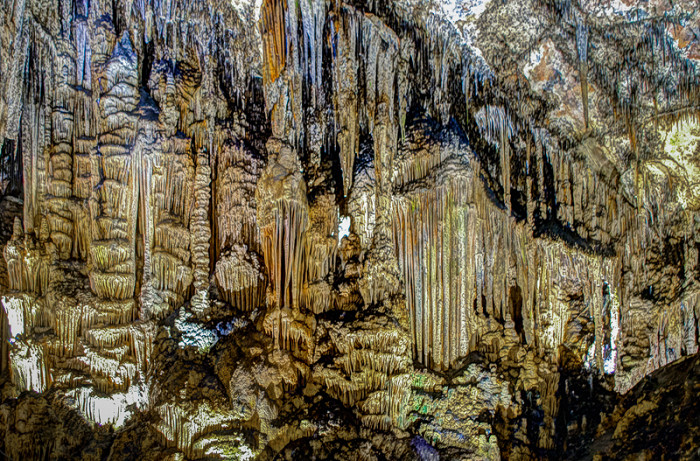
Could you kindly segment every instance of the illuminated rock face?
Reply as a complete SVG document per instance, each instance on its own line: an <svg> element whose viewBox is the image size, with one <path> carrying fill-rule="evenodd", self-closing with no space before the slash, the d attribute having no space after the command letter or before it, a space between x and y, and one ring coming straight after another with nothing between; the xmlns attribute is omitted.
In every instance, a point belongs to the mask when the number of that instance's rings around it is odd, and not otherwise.
<svg viewBox="0 0 700 461"><path fill-rule="evenodd" d="M642 9L618 2L396 0L388 2L301 0L216 1L16 0L0 11L0 180L6 195L0 203L0 237L5 244L0 268L3 398L0 404L0 448L12 459L76 458L95 459L439 459L553 458L642 453L644 432L634 431L643 413L656 415L667 424L651 373L685 356L694 356L657 373L665 384L686 370L696 383L700 309L698 294L700 223L699 20L691 2L647 1ZM698 436L673 439L663 449L691 456ZM669 384L684 412L693 414L694 400ZM594 436L608 431L614 442L593 443ZM643 380L633 391L638 404L619 397ZM623 436L637 441L629 448L620 447Z"/></svg>

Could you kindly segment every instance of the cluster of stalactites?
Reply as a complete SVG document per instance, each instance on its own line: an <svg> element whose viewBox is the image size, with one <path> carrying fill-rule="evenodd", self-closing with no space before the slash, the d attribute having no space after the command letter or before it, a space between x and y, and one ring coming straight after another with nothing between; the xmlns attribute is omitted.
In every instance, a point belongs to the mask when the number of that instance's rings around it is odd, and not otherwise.
<svg viewBox="0 0 700 461"><path fill-rule="evenodd" d="M499 167L503 189L503 203L509 213L511 208L511 190L514 184L521 183L520 177L525 176L524 187L526 219L531 226L537 214L542 219L555 219L581 238L592 243L597 249L606 249L619 242L622 237L636 239L637 232L627 231L638 226L635 217L636 211L630 207L616 188L610 185L615 173L612 165L598 166L601 171L595 171L591 166L575 160L567 153L562 150L548 130L532 127L527 130L520 130L503 107L484 106L476 113L476 122L485 138L497 148L500 155ZM580 148L592 157L603 158L604 154L593 143L585 142ZM525 170L520 172L511 171L514 157L524 155ZM517 140L519 135L524 137L524 153L515 151L514 146L523 144ZM546 170L550 165L553 177L551 185L547 183ZM552 188L553 203L548 199L547 188Z"/></svg>
<svg viewBox="0 0 700 461"><path fill-rule="evenodd" d="M261 21L264 56L263 76L265 81L267 107L273 111L291 111L291 117L272 115L273 132L295 145L308 131L309 139L316 139L309 148L318 150L316 144L325 137L326 125L313 114L310 120L302 107L301 94L309 89L312 108L319 108L318 114L324 113L323 105L327 96L332 105L332 140L338 145L345 195L350 192L353 181L355 159L358 154L361 129L374 137L378 178L383 169L390 169L392 156L387 146L396 146L399 122L404 120L407 108L409 48L402 49L397 35L378 18L369 14L364 14L348 5L340 5L328 12L324 1L298 2L270 0L263 3ZM330 23L329 41L332 77L332 94L324 96L321 83L324 49L323 30ZM399 105L394 105L398 94ZM313 134L320 131L320 137Z"/></svg>
<svg viewBox="0 0 700 461"><path fill-rule="evenodd" d="M8 294L1 303L10 323L10 338L13 344L10 351L10 359L13 365L13 381L20 389L44 391L53 383L72 385L78 375L87 376L94 387L102 392L126 392L139 376L144 376L147 370L151 344L153 337L147 325L136 322L137 310L134 300L103 301L85 293L71 294L61 291L62 275L54 273L53 277L59 281L51 284L50 295L42 297L27 293ZM46 330L53 331L53 335L42 335ZM79 280L69 280L74 285Z"/></svg>
<svg viewBox="0 0 700 461"><path fill-rule="evenodd" d="M401 66L400 42L396 34L375 16L362 14L353 8L345 5L337 7L326 17L326 10L312 2L306 5L269 1L264 4L261 24L265 54L264 76L267 106L273 108L271 117L273 136L292 144L304 129L298 125L305 115L299 105L300 80L309 82L314 89L320 84L322 49L318 39L327 20L332 24L330 35L332 54L334 119L343 177L343 190L357 196L352 185L355 159L359 149L359 135L361 127L372 136L374 153L372 190L353 201L356 207L376 209L379 215L388 215L392 168L398 137L400 116L395 105L397 91L408 92L407 84L397 88L397 71L407 72L407 66ZM398 286L388 227L384 220L366 217L364 236L368 247L373 247L367 259L368 275L363 282L368 303L376 303ZM321 278L328 269L322 261L333 260L332 245L324 244L324 254L312 255L320 250L312 225L304 236L315 241L305 244L309 252L299 264L309 271L306 280L311 308L318 311L317 302L327 303L328 298ZM268 256L275 246L270 244L274 234L259 222L263 237L269 247L263 251L269 269ZM285 283L298 284L292 276L299 273L295 265L284 271L290 275ZM279 294L281 287L274 288L279 306L289 305ZM406 109L405 97L400 96L400 108ZM326 231L320 238L331 242ZM320 271L315 267L320 259ZM271 273L273 282L278 277ZM298 244L293 243L286 251Z"/></svg>
<svg viewBox="0 0 700 461"><path fill-rule="evenodd" d="M11 369L13 382L19 389L37 392L43 392L47 390L51 383L51 378L50 371L46 364L45 356L47 355L42 347L32 344L20 342L13 349L11 353Z"/></svg>
<svg viewBox="0 0 700 461"><path fill-rule="evenodd" d="M32 293L40 296L47 293L49 281L49 271L50 255L42 251L43 245L29 234L24 234L20 220L16 217L12 237L3 250L3 255L7 266L9 289L14 291ZM42 239L46 242L47 235L43 235Z"/></svg>
<svg viewBox="0 0 700 461"><path fill-rule="evenodd" d="M52 317L43 309L44 305L35 295L24 293L6 294L2 299L3 318L7 321L10 331L4 331L10 344L9 351L9 362L10 376L13 383L19 390L32 390L38 392L43 392L52 384L53 378L48 359L53 352L47 343L36 343L30 340L36 327L49 326L52 322Z"/></svg>
<svg viewBox="0 0 700 461"><path fill-rule="evenodd" d="M256 253L252 252L244 245L234 245L231 249L221 255L217 263L214 276L219 290L220 296L234 307L244 311L251 311L265 302L265 292L266 286L264 272Z"/></svg>
<svg viewBox="0 0 700 461"><path fill-rule="evenodd" d="M304 275L303 300L308 309L317 314L328 310L331 305L331 287L332 282L330 278L335 270L338 245L338 208L335 202L335 197L331 195L325 195L320 197L311 205L309 213L309 227L306 234L304 262L305 266Z"/></svg>
<svg viewBox="0 0 700 461"><path fill-rule="evenodd" d="M148 250L151 270L150 277L152 285L163 299L173 308L191 294L194 277L191 265L193 253L191 227L192 223L193 205L197 198L195 194L195 168L190 149L190 144L186 138L175 137L162 142L162 152L154 155L150 160L150 187L149 194L153 205L152 212L152 225L153 233L149 236L150 246Z"/></svg>
<svg viewBox="0 0 700 461"><path fill-rule="evenodd" d="M633 298L624 306L619 325L620 335L617 347L619 358L619 366L616 372L615 387L617 392L624 393L631 389L643 378L655 370L684 356L695 354L699 350L698 333L700 329L700 300L697 292L691 291L683 294L671 302L654 302L637 297Z"/></svg>
<svg viewBox="0 0 700 461"><path fill-rule="evenodd" d="M627 204L621 194L610 186L605 178L585 166L573 161L565 155L547 155L547 150L537 147L538 164L543 162L543 152L551 162L557 205L557 220L566 225L584 239L594 242L602 248L606 248L624 236L635 238L636 231L629 227L635 220L635 210ZM537 171L538 181L540 176L540 171Z"/></svg>
<svg viewBox="0 0 700 461"><path fill-rule="evenodd" d="M339 154L343 176L343 188L346 195L349 191L352 185L355 158L359 150L359 116L360 112L359 105L360 101L358 75L358 65L360 53L358 39L359 34L358 29L359 25L355 15L341 14L336 16L331 16L332 24L337 25L336 32L333 36L336 53L332 62L334 74L334 94L335 116L337 135L336 140L340 150Z"/></svg>
<svg viewBox="0 0 700 461"><path fill-rule="evenodd" d="M300 305L302 282L302 267L305 231L307 223L308 211L302 206L296 203L286 203L283 199L272 212L271 222L261 228L263 244L263 253L275 295L275 304L280 307L291 307L299 309Z"/></svg>
<svg viewBox="0 0 700 461"><path fill-rule="evenodd" d="M581 293L590 307L588 316L600 320L603 303L603 283L608 283L613 291L619 287L619 268L614 259L605 259L568 248L563 244L534 238L528 227L517 222L492 203L478 181L468 180L469 176L458 177L434 188L415 190L394 201L393 226L396 251L403 273L415 358L426 365L439 369L448 368L470 352L484 346L481 342L486 332L507 328L514 329L522 342L533 345L538 351L553 350L566 341L566 327L572 315L566 300L573 294Z"/></svg>
<svg viewBox="0 0 700 461"><path fill-rule="evenodd" d="M316 327L316 321L315 316L302 314L298 309L292 309L288 307L280 308L274 307L266 316L263 325L263 330L275 340L275 346L291 351L295 356L304 360L305 362L310 363L313 358L315 342L313 337Z"/></svg>
<svg viewBox="0 0 700 461"><path fill-rule="evenodd" d="M265 76L268 82L275 82L282 72L286 65L288 48L286 26L286 16L288 7L287 2L280 0L265 0L262 5L261 12L260 30L263 40L263 68L266 73Z"/></svg>
<svg viewBox="0 0 700 461"><path fill-rule="evenodd" d="M234 423L231 413L224 408L217 407L214 402L204 401L196 404L194 409L184 411L185 404L180 402L161 405L157 406L155 411L159 418L156 427L158 437L164 444L176 447L189 457L199 458L212 453L207 453L206 439L202 440L206 435L229 429Z"/></svg>

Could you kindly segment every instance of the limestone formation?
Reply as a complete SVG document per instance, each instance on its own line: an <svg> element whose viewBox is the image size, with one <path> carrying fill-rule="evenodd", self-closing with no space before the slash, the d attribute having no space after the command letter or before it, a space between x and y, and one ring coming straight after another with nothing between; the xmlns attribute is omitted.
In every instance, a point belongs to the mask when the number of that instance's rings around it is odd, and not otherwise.
<svg viewBox="0 0 700 461"><path fill-rule="evenodd" d="M6 0L0 11L0 305L0 454L10 459L425 459L615 459L634 456L685 460L698 456L698 358L700 341L700 12L695 1L461 0L228 0Z"/></svg>

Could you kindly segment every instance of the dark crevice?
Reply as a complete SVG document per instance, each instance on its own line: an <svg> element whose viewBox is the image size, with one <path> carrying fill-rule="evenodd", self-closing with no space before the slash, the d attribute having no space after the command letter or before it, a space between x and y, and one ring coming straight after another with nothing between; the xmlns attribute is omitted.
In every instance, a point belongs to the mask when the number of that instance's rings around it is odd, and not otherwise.
<svg viewBox="0 0 700 461"><path fill-rule="evenodd" d="M22 167L22 160L21 156L22 148L21 144L22 134L21 122L18 141L4 138L0 154L0 178L3 190L2 191L3 195L7 195L19 198L23 198Z"/></svg>
<svg viewBox="0 0 700 461"><path fill-rule="evenodd" d="M152 40L146 43L144 38L143 48L144 54L142 61L141 72L141 86L149 91L149 80L154 62L155 46Z"/></svg>

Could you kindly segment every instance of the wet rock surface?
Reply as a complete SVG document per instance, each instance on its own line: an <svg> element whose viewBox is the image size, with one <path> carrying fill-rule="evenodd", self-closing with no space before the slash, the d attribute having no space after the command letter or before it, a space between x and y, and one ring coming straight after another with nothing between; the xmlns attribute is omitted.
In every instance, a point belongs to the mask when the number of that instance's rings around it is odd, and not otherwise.
<svg viewBox="0 0 700 461"><path fill-rule="evenodd" d="M7 459L625 459L691 459L697 456L700 210L700 135L699 106L700 14L692 1L363 1L13 0L0 8L0 241L1 364L0 451Z"/></svg>

